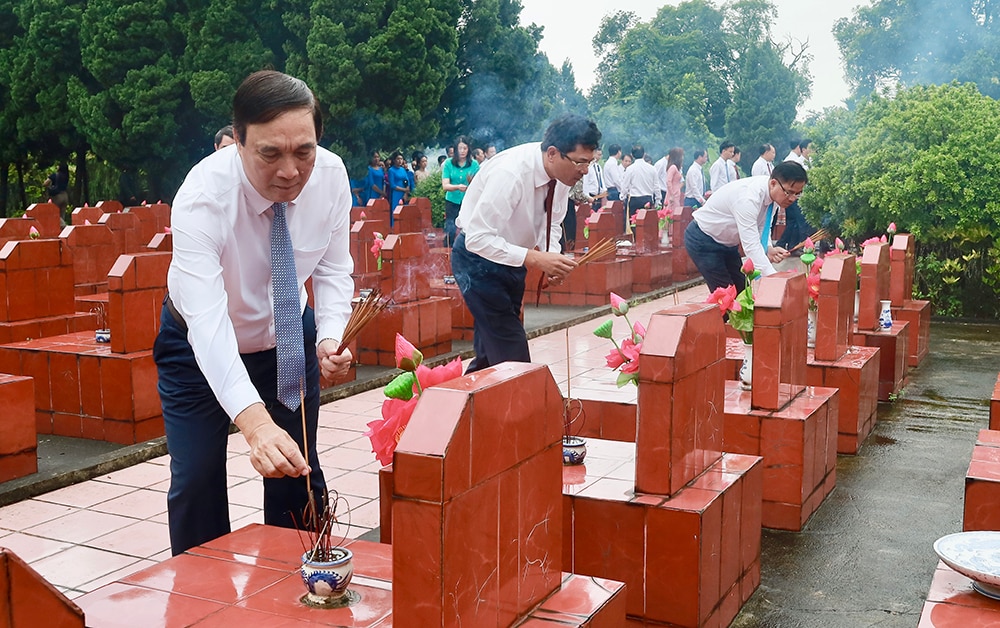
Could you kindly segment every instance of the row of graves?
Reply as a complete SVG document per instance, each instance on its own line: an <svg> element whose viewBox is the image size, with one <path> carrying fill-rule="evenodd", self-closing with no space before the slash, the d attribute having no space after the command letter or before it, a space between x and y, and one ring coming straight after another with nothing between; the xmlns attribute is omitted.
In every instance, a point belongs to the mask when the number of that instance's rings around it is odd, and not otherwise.
<svg viewBox="0 0 1000 628"><path fill-rule="evenodd" d="M296 532L257 525L239 530L69 602L9 554L6 598L15 617L65 616L69 625L118 625L124 617L134 625L273 625L279 619L331 626L523 625L528 626L727 626L760 584L761 527L799 531L835 486L837 453L855 454L874 425L878 398L891 399L905 383L906 370L923 358L929 333L929 303L909 301L912 288L901 290L889 327L879 320L883 301L892 301L892 285L912 280L913 240L898 234L892 243L868 245L861 259L860 292L854 255L828 255L819 275L816 348L807 348L807 279L802 272L783 272L760 280L754 312L754 343L748 387L739 382L743 345L729 333L715 304L678 304L654 314L644 335L635 400L613 400L585 388L568 400L545 365L507 363L430 388L422 394L396 448L392 465L381 469L381 543L343 540L353 556L354 578L338 603L322 609L303 602L301 541ZM405 225L408 211L418 215L413 226L383 238L374 236L385 225L377 207L355 208L351 241L358 287L392 295L389 316L359 334L354 355L380 365L396 356L378 337L401 333L429 355L450 350L451 336L439 319L452 320L451 283L435 283L448 253L428 246L429 207L417 200L396 210L395 225ZM655 212L638 213L633 248L587 265L605 279L642 254L643 226L659 226ZM581 465L565 465L564 449L569 404L577 402L589 418L576 435L587 439L588 455ZM114 267L136 268L127 280L109 282L109 295L142 285L134 259L158 259L154 251L116 260ZM589 238L601 238L604 210L589 221ZM23 341L3 346L0 351L26 351ZM424 303L437 303L440 310L420 310Z"/></svg>

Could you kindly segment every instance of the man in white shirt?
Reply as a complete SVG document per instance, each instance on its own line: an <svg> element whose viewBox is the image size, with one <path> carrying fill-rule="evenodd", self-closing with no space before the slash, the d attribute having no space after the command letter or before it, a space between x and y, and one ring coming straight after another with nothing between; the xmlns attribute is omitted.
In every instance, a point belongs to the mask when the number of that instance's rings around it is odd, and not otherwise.
<svg viewBox="0 0 1000 628"><path fill-rule="evenodd" d="M742 262L739 245L765 277L776 272L773 265L788 257L788 250L770 245L770 228L775 212L781 207L787 207L800 196L808 178L800 164L785 162L774 168L771 177L749 177L727 185L708 199L707 203L693 214L693 219L685 231L684 238L686 250L705 279L709 290L734 284L739 292L745 288L745 277L741 271Z"/></svg>
<svg viewBox="0 0 1000 628"><path fill-rule="evenodd" d="M596 124L579 115L566 114L553 121L545 132L542 142L520 145L501 152L485 163L468 188L457 221L461 230L451 254L453 276L474 319L474 347L476 354L466 372L473 372L507 361L529 362L530 358L525 330L520 319L527 269L537 270L551 282L561 282L577 263L560 253L561 225L567 210L569 189L582 179L592 161L601 136Z"/></svg>
<svg viewBox="0 0 1000 628"><path fill-rule="evenodd" d="M249 444L251 464L264 478L264 521L269 524L294 528L308 502L306 475L318 500L326 486L315 449L320 373L334 381L344 377L353 359L349 351L335 355L350 313L353 263L348 248L351 190L343 160L317 145L322 135L321 109L312 92L301 80L271 70L251 74L239 87L232 102L236 148L217 151L192 168L175 197L172 209L173 256L167 275L168 291L153 352L171 462L171 483L167 498L171 548L175 555L230 531L227 490L226 457L230 421L236 424ZM306 306L305 280L312 276L316 310ZM309 451L302 456L303 420L307 423ZM291 369L277 367L297 354Z"/></svg>
<svg viewBox="0 0 1000 628"><path fill-rule="evenodd" d="M802 151L800 145L802 140L796 139L789 141L790 151L784 161L791 161L804 166L805 163L805 159L802 155Z"/></svg>
<svg viewBox="0 0 1000 628"><path fill-rule="evenodd" d="M604 200L607 196L607 188L601 163L602 150L598 147L594 152L595 157L583 179L582 188L582 192L593 199L592 208L596 210L600 208L603 204Z"/></svg>
<svg viewBox="0 0 1000 628"><path fill-rule="evenodd" d="M773 146L769 144L763 144L759 150L759 157L753 164L751 172L752 176L770 176L773 169L773 161L775 157L775 150Z"/></svg>
<svg viewBox="0 0 1000 628"><path fill-rule="evenodd" d="M735 180L734 174L728 162L732 157L734 152L735 146L732 142L724 141L720 146L720 156L713 164L710 169L710 183L713 194L719 190L725 185Z"/></svg>
<svg viewBox="0 0 1000 628"><path fill-rule="evenodd" d="M624 179L625 170L621 164L622 150L620 145L616 144L609 145L609 157L605 164L604 171L604 176L608 194L607 199L611 201L621 200L623 179Z"/></svg>
<svg viewBox="0 0 1000 628"><path fill-rule="evenodd" d="M685 180L685 194L684 205L688 207L700 207L706 202L705 195L704 174L703 167L707 160L707 152L704 150L698 150L694 152L694 161L688 169Z"/></svg>
<svg viewBox="0 0 1000 628"><path fill-rule="evenodd" d="M635 211L648 205L652 207L655 195L659 194L658 182L655 167L644 159L645 151L641 145L635 144L630 152L634 160L631 166L626 170L622 186L622 192L628 200L627 209L627 217L631 218Z"/></svg>
<svg viewBox="0 0 1000 628"><path fill-rule="evenodd" d="M668 168L668 155L664 154L659 160L655 162L654 166L656 173L659 194L656 198L656 203L663 204L666 197L667 189L666 173Z"/></svg>

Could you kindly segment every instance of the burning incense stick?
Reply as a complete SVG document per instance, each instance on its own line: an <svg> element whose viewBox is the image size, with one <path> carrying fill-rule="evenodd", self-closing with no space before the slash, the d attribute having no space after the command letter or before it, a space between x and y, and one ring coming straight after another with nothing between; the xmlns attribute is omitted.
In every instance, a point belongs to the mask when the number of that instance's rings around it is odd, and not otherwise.
<svg viewBox="0 0 1000 628"><path fill-rule="evenodd" d="M348 321L340 344L335 354L340 355L357 336L364 327L378 316L389 304L389 300L383 300L381 292L377 289L371 291L367 296L362 298L353 309Z"/></svg>
<svg viewBox="0 0 1000 628"><path fill-rule="evenodd" d="M587 253L583 254L577 261L577 267L581 266L587 263L603 257L616 250L616 244L611 238L605 238L589 249Z"/></svg>
<svg viewBox="0 0 1000 628"><path fill-rule="evenodd" d="M823 228L815 232L810 238L814 243L818 243L820 241L825 240L830 238L830 234L827 229ZM798 244L790 250L790 252L795 251L805 246L806 241L804 240Z"/></svg>

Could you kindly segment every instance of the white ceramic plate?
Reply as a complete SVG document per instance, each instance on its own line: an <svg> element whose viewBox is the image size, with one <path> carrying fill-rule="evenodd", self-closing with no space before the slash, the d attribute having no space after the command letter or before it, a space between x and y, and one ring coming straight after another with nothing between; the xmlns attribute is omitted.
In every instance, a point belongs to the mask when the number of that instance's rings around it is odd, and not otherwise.
<svg viewBox="0 0 1000 628"><path fill-rule="evenodd" d="M951 534L940 538L934 544L934 550L944 563L956 571L985 586L976 589L985 594L985 590L1000 592L1000 531L973 531Z"/></svg>

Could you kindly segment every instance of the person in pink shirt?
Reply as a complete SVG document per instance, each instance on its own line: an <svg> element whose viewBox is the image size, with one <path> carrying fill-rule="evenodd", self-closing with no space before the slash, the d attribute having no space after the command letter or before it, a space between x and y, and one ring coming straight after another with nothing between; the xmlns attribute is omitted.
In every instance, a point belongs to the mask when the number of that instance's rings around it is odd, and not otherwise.
<svg viewBox="0 0 1000 628"><path fill-rule="evenodd" d="M673 147L668 153L668 165L666 173L667 194L666 195L666 206L672 213L679 212L683 204L683 178L682 171L684 152L682 148L678 147Z"/></svg>

